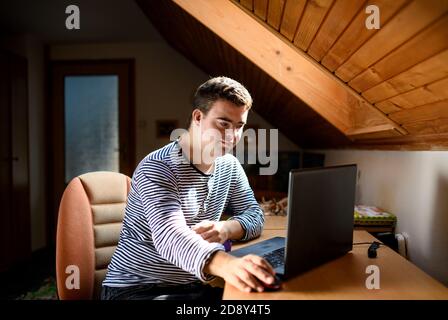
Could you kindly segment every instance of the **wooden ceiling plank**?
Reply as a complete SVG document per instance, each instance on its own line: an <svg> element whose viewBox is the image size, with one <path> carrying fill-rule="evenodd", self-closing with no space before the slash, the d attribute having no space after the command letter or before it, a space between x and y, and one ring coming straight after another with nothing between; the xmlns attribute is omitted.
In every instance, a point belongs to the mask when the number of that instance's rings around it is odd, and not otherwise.
<svg viewBox="0 0 448 320"><path fill-rule="evenodd" d="M257 85L251 85L245 84L250 91L253 99L253 105L257 107L257 111L266 107L264 101L258 101L257 98L258 97L262 96L266 89L266 85L267 79L268 77L263 76L260 69L255 67L253 70L254 74L253 75L253 79L257 79L259 81L256 81Z"/></svg>
<svg viewBox="0 0 448 320"><path fill-rule="evenodd" d="M405 136L394 137L385 139L373 139L356 141L354 145L357 148L361 148L369 150L448 150L448 133L441 133L439 134L409 135Z"/></svg>
<svg viewBox="0 0 448 320"><path fill-rule="evenodd" d="M445 78L424 86L402 94L394 97L387 100L400 107L408 109L413 108L446 99L448 99L448 78Z"/></svg>
<svg viewBox="0 0 448 320"><path fill-rule="evenodd" d="M254 12L258 17L264 21L266 21L267 17L268 4L268 0L254 0Z"/></svg>
<svg viewBox="0 0 448 320"><path fill-rule="evenodd" d="M280 27L282 16L283 11L286 0L269 0L268 7L268 14L267 21L269 25L278 31Z"/></svg>
<svg viewBox="0 0 448 320"><path fill-rule="evenodd" d="M321 66L292 46L274 34L266 31L265 27L253 19L247 19L247 14L232 2L225 0L195 0L194 3L188 0L174 0L174 2L225 41L231 45L244 56L251 61L284 87L304 102L343 133L353 129L359 129L365 126L376 126L382 124L389 124L401 128L379 111L369 104L361 97L338 80ZM360 122L356 121L361 113L369 115Z"/></svg>
<svg viewBox="0 0 448 320"><path fill-rule="evenodd" d="M280 33L284 35L288 40L292 42L299 24L300 18L301 18L306 4L306 0L288 0L286 3L283 15L283 18L281 22Z"/></svg>
<svg viewBox="0 0 448 320"><path fill-rule="evenodd" d="M232 69L233 65L234 64L230 62L230 54L227 53L222 41L221 41L216 37L212 37L216 50L215 52L217 52L219 58L221 69L222 70L226 70L226 71L229 76L234 74Z"/></svg>
<svg viewBox="0 0 448 320"><path fill-rule="evenodd" d="M267 89L266 87L267 92L271 92L270 93L264 102L265 104L265 108L267 112L266 114L274 114L278 115L277 107L278 108L279 108L279 104L278 93L283 91L279 89L279 83L275 81L269 80L267 83Z"/></svg>
<svg viewBox="0 0 448 320"><path fill-rule="evenodd" d="M402 110L402 109L391 102L386 100L375 104L375 107L380 110L385 114L387 115L393 112L396 112Z"/></svg>
<svg viewBox="0 0 448 320"><path fill-rule="evenodd" d="M361 8L364 9L364 2L359 0L345 0L343 1L336 1L318 32L309 49L308 54L318 61L321 61L324 56L354 18Z"/></svg>
<svg viewBox="0 0 448 320"><path fill-rule="evenodd" d="M369 89L361 94L371 103L375 103L414 89L448 76L448 49L416 65L410 69Z"/></svg>
<svg viewBox="0 0 448 320"><path fill-rule="evenodd" d="M229 72L229 76L237 78L237 74L239 78L240 72L241 65L238 62L238 58L233 49L229 44L225 42L220 39L224 49L224 54L227 58L226 68Z"/></svg>
<svg viewBox="0 0 448 320"><path fill-rule="evenodd" d="M245 7L247 9L251 11L253 11L254 5L253 0L240 0L241 5Z"/></svg>
<svg viewBox="0 0 448 320"><path fill-rule="evenodd" d="M336 75L344 81L347 82L351 80L356 76L396 48L400 46L443 15L448 9L448 1L443 0L423 1L413 1L402 10L387 24L383 27L348 59L345 63L336 70Z"/></svg>
<svg viewBox="0 0 448 320"><path fill-rule="evenodd" d="M404 124L403 126L409 133L414 135L429 134L435 134L448 133L448 118L441 118L439 119L435 119L427 121L421 121L409 123Z"/></svg>
<svg viewBox="0 0 448 320"><path fill-rule="evenodd" d="M403 125L408 123L412 123L420 121L429 121L444 118L448 118L448 99L424 105L410 109L403 110L389 114L389 117L398 123Z"/></svg>
<svg viewBox="0 0 448 320"><path fill-rule="evenodd" d="M311 0L313 1L308 1L304 12L302 17L296 34L294 38L294 45L303 50L303 51L307 51L310 45L318 31L320 26L324 20L333 3L333 0Z"/></svg>
<svg viewBox="0 0 448 320"><path fill-rule="evenodd" d="M189 56L193 56L193 46L189 45L182 45L185 43L194 43L194 38L191 31L186 28L182 28L182 34L178 35L185 41L179 42L169 36L173 29L173 23L175 27L182 24L184 15L180 8L175 8L178 10L172 10L171 15L172 19L168 19L162 15L157 14L152 16L153 21L151 22L158 26L158 30L171 46L175 47L184 55ZM137 4L142 8L144 12L165 12L170 9L169 2L163 1L165 2L146 1L141 1Z"/></svg>
<svg viewBox="0 0 448 320"><path fill-rule="evenodd" d="M369 39L379 30L373 29L369 30L365 26L366 13L362 10L361 10L333 46L323 58L321 62L326 68L333 72L340 66L354 53ZM374 4L378 7L381 13L380 16L380 25L384 27L389 20L406 4L411 0L398 0L394 1L386 0L371 0L366 3L366 6Z"/></svg>
<svg viewBox="0 0 448 320"><path fill-rule="evenodd" d="M362 92L400 73L448 48L448 15L446 15L424 30L418 35L392 52L375 64L357 76L348 84L358 92Z"/></svg>
<svg viewBox="0 0 448 320"><path fill-rule="evenodd" d="M244 79L245 83L256 83L256 79L253 79L254 73L253 74L254 69L254 65L253 63L249 61L249 62L243 64L245 65L244 72L245 76Z"/></svg>
<svg viewBox="0 0 448 320"><path fill-rule="evenodd" d="M211 41L210 32L206 28L202 28L201 26L190 19L188 19L187 13L183 13L185 14L185 20L188 22L184 24L189 30L193 30L193 34L195 35L195 41L191 44L194 48L195 53L194 56L199 57L204 60L205 65L209 65L213 66L212 73L217 73L218 65L213 61L215 61L214 57L209 54L201 54L201 52L213 52L213 42ZM219 60L219 63L222 64L222 60ZM212 74L212 76L216 76L216 74Z"/></svg>

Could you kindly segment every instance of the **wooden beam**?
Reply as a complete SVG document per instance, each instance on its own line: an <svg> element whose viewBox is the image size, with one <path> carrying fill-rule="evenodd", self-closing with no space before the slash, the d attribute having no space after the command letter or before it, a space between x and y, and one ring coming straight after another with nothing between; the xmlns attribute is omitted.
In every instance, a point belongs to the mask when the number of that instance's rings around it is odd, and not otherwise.
<svg viewBox="0 0 448 320"><path fill-rule="evenodd" d="M267 29L255 19L249 17L247 13L231 1L225 0L173 0L177 5L192 16L233 47L296 96L304 102L343 133L349 135L352 130L387 124L396 129L403 135L407 132L370 104L353 90L339 80L327 70L291 44L287 39L283 39ZM361 116L366 113L369 117Z"/></svg>
<svg viewBox="0 0 448 320"><path fill-rule="evenodd" d="M383 124L385 125L380 125L376 126L368 127L360 129L354 129L349 131L348 134L352 136L355 136L369 134L377 132L380 132L392 130L395 128L389 124Z"/></svg>
<svg viewBox="0 0 448 320"><path fill-rule="evenodd" d="M351 137L355 142L360 140L364 141L367 140L378 139L382 139L402 136L400 132L398 130L388 127L388 125L384 125L376 127L368 128L367 128L365 133L358 132L354 132L351 136Z"/></svg>

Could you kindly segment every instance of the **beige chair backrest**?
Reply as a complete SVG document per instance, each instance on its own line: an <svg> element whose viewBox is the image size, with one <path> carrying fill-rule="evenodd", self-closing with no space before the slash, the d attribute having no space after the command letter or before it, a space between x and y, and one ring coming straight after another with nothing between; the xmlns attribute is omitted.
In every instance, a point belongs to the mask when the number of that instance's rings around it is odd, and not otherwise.
<svg viewBox="0 0 448 320"><path fill-rule="evenodd" d="M56 272L58 295L60 299L98 299L101 291L101 284L105 276L107 268L118 242L128 193L130 188L130 178L122 174L111 172L92 172L78 176L71 181L65 190L60 203L58 218L56 250ZM79 288L76 289L78 272L79 270Z"/></svg>

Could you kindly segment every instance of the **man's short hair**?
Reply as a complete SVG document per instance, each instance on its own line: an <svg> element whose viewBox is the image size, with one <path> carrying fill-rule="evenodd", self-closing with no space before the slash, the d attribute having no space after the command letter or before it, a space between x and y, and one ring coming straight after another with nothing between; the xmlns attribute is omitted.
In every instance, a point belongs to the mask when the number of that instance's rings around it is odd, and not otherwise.
<svg viewBox="0 0 448 320"><path fill-rule="evenodd" d="M237 106L246 108L248 110L251 108L253 100L247 89L240 83L228 77L221 76L219 77L215 77L210 79L198 87L194 95L193 102L193 110L198 109L206 115L212 106L217 100L222 99L231 102ZM186 128L190 127L192 119L191 115Z"/></svg>

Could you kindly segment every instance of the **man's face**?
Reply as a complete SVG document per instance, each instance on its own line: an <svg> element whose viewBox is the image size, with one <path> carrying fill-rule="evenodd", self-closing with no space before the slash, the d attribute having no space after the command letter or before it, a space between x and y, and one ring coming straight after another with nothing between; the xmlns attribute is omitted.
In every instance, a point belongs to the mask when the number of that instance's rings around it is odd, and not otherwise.
<svg viewBox="0 0 448 320"><path fill-rule="evenodd" d="M206 115L199 111L200 115L193 113L193 120L198 121L199 119L201 135L201 146L203 147L212 145L216 148L221 148L220 152L223 154L230 152L239 141L241 139L243 128L247 121L248 111L245 107L240 107L226 100L219 99L214 103Z"/></svg>

